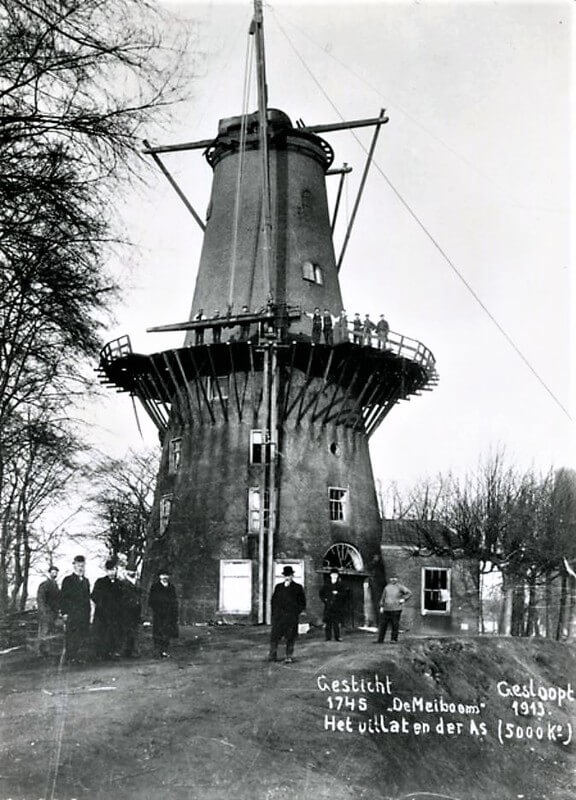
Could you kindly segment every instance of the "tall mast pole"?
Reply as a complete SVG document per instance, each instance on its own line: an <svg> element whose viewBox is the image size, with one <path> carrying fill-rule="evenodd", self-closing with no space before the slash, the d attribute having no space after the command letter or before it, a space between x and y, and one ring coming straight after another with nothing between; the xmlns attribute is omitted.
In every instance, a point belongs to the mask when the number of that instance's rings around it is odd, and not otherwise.
<svg viewBox="0 0 576 800"><path fill-rule="evenodd" d="M264 276L267 282L270 295L270 300L275 301L273 294L274 288L272 282L272 252L271 248L272 232L269 161L267 112L268 96L266 73L263 21L262 0L254 0L254 7L253 30L255 37L257 64L257 81L260 139L260 148L262 168L263 214L262 224L263 228L263 248L262 252Z"/></svg>
<svg viewBox="0 0 576 800"><path fill-rule="evenodd" d="M274 545L276 518L276 469L278 428L277 411L278 377L277 372L276 343L269 340L264 347L263 402L266 418L266 425L270 438L270 443L267 449L270 455L269 463L264 465L261 495L261 527L259 561L259 583L260 587L259 620L271 624L271 601L274 579ZM268 300L275 310L277 285L273 271L272 238L273 233L271 203L267 108L268 103L263 24L262 0L254 0L254 14L252 30L255 36L257 67L257 77L262 183L262 260L264 279L268 287ZM263 528L266 497L268 495L268 528L265 537Z"/></svg>

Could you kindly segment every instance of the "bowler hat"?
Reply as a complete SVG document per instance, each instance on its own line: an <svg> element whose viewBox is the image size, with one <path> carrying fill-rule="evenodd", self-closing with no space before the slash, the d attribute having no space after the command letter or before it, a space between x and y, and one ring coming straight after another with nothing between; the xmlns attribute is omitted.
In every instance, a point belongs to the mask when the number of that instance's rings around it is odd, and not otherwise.
<svg viewBox="0 0 576 800"><path fill-rule="evenodd" d="M294 575L294 571L292 567L288 565L283 567L282 574L285 576Z"/></svg>

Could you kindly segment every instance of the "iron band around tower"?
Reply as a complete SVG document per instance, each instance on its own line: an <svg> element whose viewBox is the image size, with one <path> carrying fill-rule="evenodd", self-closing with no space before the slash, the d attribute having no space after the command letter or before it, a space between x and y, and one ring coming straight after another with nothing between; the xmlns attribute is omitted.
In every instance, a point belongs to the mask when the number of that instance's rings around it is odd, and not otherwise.
<svg viewBox="0 0 576 800"><path fill-rule="evenodd" d="M327 170L334 162L334 152L331 146L317 134L293 127L288 115L277 109L268 109L268 139L270 148L287 151L299 149L316 160ZM209 164L214 168L221 159L238 151L240 147L242 118L237 116L221 120L217 138L205 149L204 154ZM258 113L246 115L245 150L258 150L261 146L261 138Z"/></svg>

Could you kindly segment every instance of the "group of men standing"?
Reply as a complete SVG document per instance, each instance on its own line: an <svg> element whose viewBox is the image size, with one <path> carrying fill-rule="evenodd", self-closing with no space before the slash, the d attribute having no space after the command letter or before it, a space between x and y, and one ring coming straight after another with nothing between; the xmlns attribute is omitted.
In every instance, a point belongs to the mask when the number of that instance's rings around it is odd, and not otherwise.
<svg viewBox="0 0 576 800"><path fill-rule="evenodd" d="M292 663L295 643L298 633L299 616L306 609L306 597L302 586L294 581L294 569L290 566L284 566L282 576L282 581L276 585L272 597L272 622L268 660L272 662L278 661L278 649L281 639L285 640L286 652L284 663ZM350 592L341 579L340 572L337 568L331 568L328 581L321 588L319 594L324 606L323 621L326 641L341 641L341 629L349 604ZM383 643L388 627L391 626L391 642L398 642L401 611L404 603L412 597L412 592L406 587L399 583L396 576L390 578L381 595L379 603L379 619L377 643Z"/></svg>
<svg viewBox="0 0 576 800"><path fill-rule="evenodd" d="M372 346L374 338L378 349L385 350L389 332L389 325L382 313L377 323L372 322L368 313L362 321L359 313L355 314L350 329L346 312L343 309L338 317L333 316L327 308L322 313L319 308L315 308L313 313L304 312L312 320L311 341L315 344L320 344L323 338L325 344L334 345L334 336L336 332L338 342L348 342L351 330L353 343L365 346Z"/></svg>
<svg viewBox="0 0 576 800"><path fill-rule="evenodd" d="M81 663L81 652L90 634L91 601L94 605L93 632L96 659L102 660L139 657L138 634L142 618L142 593L135 566L121 556L105 562L105 576L97 579L91 592L89 581L85 574L86 563L83 555L73 558L73 572L64 578L60 589L57 582L58 568L50 565L47 579L40 584L37 595L38 617L38 651L41 656L49 656L48 639L56 630L60 618L65 625L65 657L67 663ZM178 636L178 604L175 589L171 583L167 569L161 569L150 590L148 602L153 618L153 636L156 656L166 658L169 640Z"/></svg>
<svg viewBox="0 0 576 800"><path fill-rule="evenodd" d="M91 600L94 604L94 637L97 658L101 660L138 657L138 632L142 617L142 598L135 568L119 559L109 559L105 564L106 575L96 580L92 592L85 571L85 558L81 554L73 559L73 573L65 577L60 589L57 582L58 568L50 565L47 579L40 584L37 595L38 613L38 648L40 656L48 656L47 640L55 631L58 618L63 618L65 625L65 654L67 663L80 663L80 652L90 634ZM300 615L306 609L306 598L303 587L294 581L294 569L290 566L284 566L281 582L276 585L272 598L272 621L268 661L277 661L279 643L284 638L286 648L285 663L292 663ZM148 602L153 618L153 638L156 656L165 659L170 640L178 637L178 599L167 568L162 568L150 589ZM319 594L324 606L325 641L341 641L341 626L348 608L350 591L343 583L338 568L331 568L328 581L321 588ZM402 608L412 593L392 576L380 596L378 642L383 643L387 629L391 626L391 640L397 642Z"/></svg>

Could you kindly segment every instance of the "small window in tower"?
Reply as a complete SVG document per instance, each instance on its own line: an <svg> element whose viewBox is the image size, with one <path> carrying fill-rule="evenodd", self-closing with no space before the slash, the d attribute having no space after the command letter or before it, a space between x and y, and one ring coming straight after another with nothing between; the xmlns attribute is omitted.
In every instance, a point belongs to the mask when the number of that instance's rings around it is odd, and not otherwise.
<svg viewBox="0 0 576 800"><path fill-rule="evenodd" d="M182 438L176 438L169 441L169 457L168 471L172 474L177 472L180 466L181 458Z"/></svg>
<svg viewBox="0 0 576 800"><path fill-rule="evenodd" d="M422 589L421 608L422 614L449 614L451 597L450 586L450 569L446 568L438 568L424 567L422 571Z"/></svg>
<svg viewBox="0 0 576 800"><path fill-rule="evenodd" d="M348 497L349 493L347 489L336 487L329 487L329 512L331 521L346 522L348 517Z"/></svg>
<svg viewBox="0 0 576 800"><path fill-rule="evenodd" d="M224 401L229 399L229 376L225 375L209 379L209 396L211 401L218 401L220 398Z"/></svg>
<svg viewBox="0 0 576 800"><path fill-rule="evenodd" d="M259 487L253 487L249 489L248 510L249 519L248 520L248 532L252 534L258 534L260 530L261 516L261 491ZM264 516L264 528L268 528L269 524L269 497L268 492L265 493Z"/></svg>
<svg viewBox="0 0 576 800"><path fill-rule="evenodd" d="M304 280L306 280L319 285L323 285L324 281L323 272L323 268L311 261L304 261L302 265L302 272Z"/></svg>
<svg viewBox="0 0 576 800"><path fill-rule="evenodd" d="M269 435L267 430L252 430L250 436L250 462L253 464L262 464L269 463L271 458L271 451L272 445L269 439Z"/></svg>
<svg viewBox="0 0 576 800"><path fill-rule="evenodd" d="M165 533L170 519L172 504L173 494L162 495L160 502L160 521L159 530L160 534Z"/></svg>
<svg viewBox="0 0 576 800"><path fill-rule="evenodd" d="M305 261L302 266L303 274L303 278L308 281L315 282L315 269L314 264L310 261Z"/></svg>

